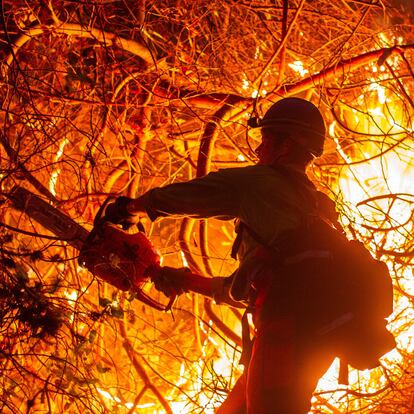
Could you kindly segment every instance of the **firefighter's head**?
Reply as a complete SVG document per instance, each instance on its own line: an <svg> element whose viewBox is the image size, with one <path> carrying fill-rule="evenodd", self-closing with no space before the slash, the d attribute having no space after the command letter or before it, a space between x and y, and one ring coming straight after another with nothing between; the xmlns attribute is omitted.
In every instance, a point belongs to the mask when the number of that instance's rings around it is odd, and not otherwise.
<svg viewBox="0 0 414 414"><path fill-rule="evenodd" d="M280 162L288 162L306 165L314 158L322 155L325 136L325 126L323 118L317 107L307 100L294 97L282 99L271 106L262 119L256 121L255 127L261 128L262 138L262 142L256 150L260 164L272 164Z"/></svg>

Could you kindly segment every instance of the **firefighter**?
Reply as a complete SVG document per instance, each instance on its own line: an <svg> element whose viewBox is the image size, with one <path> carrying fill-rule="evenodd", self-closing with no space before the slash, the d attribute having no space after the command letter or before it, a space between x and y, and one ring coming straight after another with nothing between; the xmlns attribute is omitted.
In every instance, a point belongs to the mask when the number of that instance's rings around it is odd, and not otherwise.
<svg viewBox="0 0 414 414"><path fill-rule="evenodd" d="M222 414L246 413L251 414L305 414L310 410L311 397L318 380L332 363L335 353L329 345L312 335L307 327L311 322L308 317L292 310L292 302L288 291L284 287L283 272L278 273L270 263L268 247L272 245L284 231L297 227L304 216L312 212L317 191L304 172L309 163L322 154L325 136L324 121L318 108L308 101L300 98L292 97L278 100L254 126L261 129L262 142L256 150L258 161L256 165L239 168L223 169L193 180L152 189L136 199L119 197L108 213L113 222L126 225L136 223L144 213L152 220L171 215L198 218L236 219L236 230L238 234L233 249L240 263L238 270L230 278L210 278L210 295L220 302L247 302L254 312L255 334L251 355L245 372L217 413ZM163 276L157 287L167 293L170 288L186 291L185 278L180 278L180 272L171 271ZM334 205L324 202L326 215L336 216Z"/></svg>

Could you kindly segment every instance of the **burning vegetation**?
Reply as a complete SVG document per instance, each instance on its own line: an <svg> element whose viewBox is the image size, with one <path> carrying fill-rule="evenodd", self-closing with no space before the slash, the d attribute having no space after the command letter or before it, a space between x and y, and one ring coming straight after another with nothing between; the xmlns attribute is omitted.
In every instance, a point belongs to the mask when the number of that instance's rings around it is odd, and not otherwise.
<svg viewBox="0 0 414 414"><path fill-rule="evenodd" d="M315 161L308 173L319 188L335 200L346 229L369 247L373 255L387 263L394 277L395 301L389 327L396 337L398 347L383 358L381 368L364 372L350 371L350 386L337 385L337 360L321 380L314 396L313 413L412 413L414 409L414 326L413 221L414 201L414 73L411 63L414 55L413 10L409 1L376 0L308 1L301 0L253 1L225 0L194 1L96 0L3 0L1 11L1 75L0 183L2 195L0 210L1 263L0 272L1 331L0 336L0 411L6 413L213 413L240 375L241 311L221 306L194 294L183 294L169 314L156 311L97 279L77 264L78 251L11 206L8 195L17 184L35 192L90 231L95 213L108 195L136 196L155 186L188 179L219 168L254 163L258 138L248 132L246 123L252 113L263 114L271 103L284 96L304 96L322 109L330 131L323 156ZM229 254L234 236L227 222L169 218L143 224L167 266L188 267L208 275L227 276L236 268ZM146 286L147 292L159 298L151 285Z"/></svg>

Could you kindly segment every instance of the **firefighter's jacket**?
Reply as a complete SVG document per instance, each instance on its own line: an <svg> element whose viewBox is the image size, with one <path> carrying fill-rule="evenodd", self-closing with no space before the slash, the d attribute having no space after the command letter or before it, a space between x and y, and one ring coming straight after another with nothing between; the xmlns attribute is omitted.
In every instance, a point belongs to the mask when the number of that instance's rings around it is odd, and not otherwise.
<svg viewBox="0 0 414 414"><path fill-rule="evenodd" d="M277 168L265 165L255 165L241 168L222 169L216 172L212 172L203 177L180 183L176 183L150 190L147 199L146 208L149 218L153 220L159 217L172 215L196 218L215 218L223 220L235 219L243 223L255 232L269 247L283 231L297 227L300 223L301 217L312 212L311 210L314 205L315 188L304 172L299 172L288 166ZM238 253L241 269L258 246L258 242L251 237L247 232L243 232Z"/></svg>

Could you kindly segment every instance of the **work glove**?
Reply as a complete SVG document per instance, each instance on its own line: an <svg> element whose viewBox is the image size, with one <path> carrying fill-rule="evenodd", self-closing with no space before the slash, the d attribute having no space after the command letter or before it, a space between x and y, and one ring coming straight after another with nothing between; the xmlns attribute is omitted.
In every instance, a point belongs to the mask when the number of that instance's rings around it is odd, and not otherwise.
<svg viewBox="0 0 414 414"><path fill-rule="evenodd" d="M107 206L105 212L104 216L104 220L114 224L120 224L124 230L128 229L139 222L139 214L131 214L127 209L128 205L133 199L125 196L120 196L112 203Z"/></svg>
<svg viewBox="0 0 414 414"><path fill-rule="evenodd" d="M169 267L165 266L165 267L160 268L156 275L152 276L152 280L156 289L161 292L166 296L169 297L172 295L176 295L178 296L188 291L186 285L188 274L191 274L190 270L186 268L177 268Z"/></svg>

